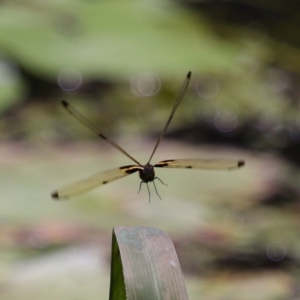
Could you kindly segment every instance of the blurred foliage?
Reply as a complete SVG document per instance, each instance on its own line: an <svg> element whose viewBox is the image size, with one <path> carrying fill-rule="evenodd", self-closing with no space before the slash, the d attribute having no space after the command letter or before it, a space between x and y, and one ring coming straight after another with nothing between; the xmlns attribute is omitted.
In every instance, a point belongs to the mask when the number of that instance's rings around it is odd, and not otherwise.
<svg viewBox="0 0 300 300"><path fill-rule="evenodd" d="M72 137L72 130L65 129L66 124L59 125L57 113L59 99L66 98L75 102L98 124L122 134L122 130L148 132L154 129L158 131L162 126L155 121L160 115L161 105L153 104L152 99L157 96L151 94L147 96L135 95L129 81L144 74L155 74L161 84L159 95L169 108L180 85L180 80L188 70L193 70L193 82L196 92L188 95L189 102L181 109L185 123L195 122L197 136L199 131L197 124L199 119L212 120L211 126L226 137L240 135L245 132L244 127L251 126L244 135L247 146L263 149L270 146L282 148L298 141L299 134L299 100L298 75L286 64L279 60L279 48L273 46L277 41L265 32L269 29L262 17L256 20L265 30L258 26L249 31L250 21L254 11L262 9L259 5L248 12L246 3L218 2L192 3L193 11L168 1L160 2L134 1L126 2L93 2L79 1L70 6L68 1L45 2L27 1L5 1L1 4L0 31L3 70L2 109L6 122L2 126L4 136L27 139L33 133L41 139L63 140L67 136ZM32 102L51 103L44 112L41 108L32 106ZM209 96L210 83L213 79L217 85L215 95ZM137 114L140 119L139 130L132 121ZM280 4L273 6L270 13L280 9ZM177 80L176 85L170 83L170 77ZM73 88L72 83L77 80L79 85ZM240 18L240 11L249 18ZM37 120L36 111L42 118ZM86 132L76 127L77 132ZM29 102L31 107L23 106ZM165 116L166 112L162 111L161 116ZM230 130L235 123L235 128Z"/></svg>
<svg viewBox="0 0 300 300"><path fill-rule="evenodd" d="M5 54L13 56L19 64L38 75L54 80L60 70L66 67L72 67L78 69L83 75L86 81L92 78L104 77L113 80L127 79L131 76L142 71L154 71L164 76L185 73L190 69L200 68L205 71L212 68L225 71L232 68L230 61L235 53L236 47L212 38L204 21L198 22L186 11L168 1L141 1L133 0L125 2L116 0L99 2L93 1L67 1L47 2L25 1L5 2L1 4L0 21L0 27L1 47Z"/></svg>
<svg viewBox="0 0 300 300"><path fill-rule="evenodd" d="M16 138L26 138L38 130L44 130L56 138L57 125L50 123L39 124L32 102L46 103L50 101L52 108L47 107L46 115L39 109L39 115L47 121L50 109L54 115L59 106L55 102L65 97L74 98L89 103L89 99L98 99L99 104L104 97L107 99L98 111L105 112L99 117L103 120L105 115L113 111L115 115L126 116L126 107L134 105L124 102L124 98L134 98L127 82L134 76L145 72L156 73L163 80L167 78L183 78L188 71L200 69L204 72L226 72L236 67L232 62L239 48L215 38L211 35L204 19L200 21L193 18L189 12L169 1L129 1L125 3L121 1L98 2L76 1L35 2L37 1L5 1L1 3L0 18L0 45L2 62L9 70L2 75L7 77L3 83L8 82L11 93L3 95L2 110L8 124L3 124L2 131L7 135ZM78 89L67 89L76 76L79 81ZM62 76L67 87L60 89L57 83ZM114 88L108 94L101 88L112 84ZM14 71L14 81L8 77ZM117 117L113 115L112 119L116 122ZM172 90L172 98L177 89ZM27 103L31 105L27 110Z"/></svg>
<svg viewBox="0 0 300 300"><path fill-rule="evenodd" d="M198 299L200 294L209 299L265 299L296 299L299 295L299 214L300 200L299 179L300 152L299 76L300 64L298 28L300 24L298 1L160 1L79 1L60 0L52 1L12 0L0 2L0 130L2 139L0 176L1 180L0 288L1 300L30 299L39 295L44 299L61 298L64 292L71 298L100 298L108 295L108 232L115 225L158 227L171 233L186 277L191 299ZM189 173L185 170L168 173L169 190L162 188L164 201L153 201L150 205L136 196L136 178L110 185L73 202L52 203L47 192L63 183L71 182L99 170L125 164L127 160L104 145L68 144L81 139L89 140L92 135L69 117L58 104L61 99L69 100L92 121L132 152L134 157L147 159L153 146L146 137L156 138L166 119L185 75L190 69L193 73L191 85L173 121L166 138L178 139L180 143L164 141L156 155L161 158L210 156L217 157L246 158L246 168L236 173ZM101 269L92 259L101 260ZM202 146L206 143L212 145L208 149Z"/></svg>

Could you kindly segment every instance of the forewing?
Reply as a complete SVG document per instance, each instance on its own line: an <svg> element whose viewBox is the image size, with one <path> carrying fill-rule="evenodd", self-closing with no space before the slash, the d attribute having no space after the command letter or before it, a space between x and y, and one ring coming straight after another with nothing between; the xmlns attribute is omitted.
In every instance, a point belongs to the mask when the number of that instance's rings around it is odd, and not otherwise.
<svg viewBox="0 0 300 300"><path fill-rule="evenodd" d="M106 171L100 172L86 179L70 185L66 187L56 191L51 194L52 198L57 199L68 199L83 193L99 186L103 185L131 174L141 169L141 167L133 165L129 165Z"/></svg>
<svg viewBox="0 0 300 300"><path fill-rule="evenodd" d="M158 146L163 138L164 135L177 109L177 108L182 100L185 93L188 87L190 80L191 76L191 72L188 72L188 73L184 82L179 92L174 105L172 109L171 113L164 128L163 129L158 139L150 157L148 162L149 164Z"/></svg>
<svg viewBox="0 0 300 300"><path fill-rule="evenodd" d="M158 163L154 165L154 167L177 168L197 169L212 170L231 170L239 168L245 165L245 161L241 160L227 160L205 159L175 159L173 160L165 160Z"/></svg>
<svg viewBox="0 0 300 300"><path fill-rule="evenodd" d="M107 137L80 112L74 107L64 100L61 101L61 102L63 106L69 114L73 116L75 119L88 128L93 131L100 137L105 140L122 153L140 166L142 166L139 162L128 153L121 147L116 143Z"/></svg>

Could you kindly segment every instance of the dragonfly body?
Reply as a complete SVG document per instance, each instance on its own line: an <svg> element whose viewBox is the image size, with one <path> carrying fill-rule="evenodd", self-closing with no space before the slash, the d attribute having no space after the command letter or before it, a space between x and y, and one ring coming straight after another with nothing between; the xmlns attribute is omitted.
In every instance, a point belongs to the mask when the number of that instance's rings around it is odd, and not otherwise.
<svg viewBox="0 0 300 300"><path fill-rule="evenodd" d="M155 173L153 165L152 165L148 163L147 164L143 166L143 168L139 170L139 176L142 181L146 183L151 182L155 179Z"/></svg>
<svg viewBox="0 0 300 300"><path fill-rule="evenodd" d="M155 178L155 173L153 165L152 165L148 163L147 164L143 166L135 165L129 165L120 167L120 170L125 170L125 173L128 175L132 174L138 171L139 172L139 176L142 181L146 183L153 181ZM104 181L103 184L109 183Z"/></svg>
<svg viewBox="0 0 300 300"><path fill-rule="evenodd" d="M163 184L160 178L156 177L155 174L154 168L178 168L195 169L218 170L231 170L239 168L245 164L244 160L227 160L205 159L170 159L159 162L153 165L150 162L160 143L172 119L179 104L183 98L189 84L191 76L191 72L189 72L180 90L170 115L164 128L159 136L148 162L144 165L141 164L116 143L108 138L96 127L77 110L67 102L63 100L62 104L66 111L84 125L96 133L100 137L104 139L123 154L136 163L136 165L128 165L106 171L100 172L84 180L78 182L60 190L56 191L51 194L52 198L57 199L67 199L71 197L76 196L92 189L98 186L104 185L108 183L124 177L133 173L138 172L141 180L139 192L143 183L146 183L149 195L149 202L150 200L150 191L148 186L148 182L153 182L154 187L157 194L160 198L155 185L155 179L157 179Z"/></svg>

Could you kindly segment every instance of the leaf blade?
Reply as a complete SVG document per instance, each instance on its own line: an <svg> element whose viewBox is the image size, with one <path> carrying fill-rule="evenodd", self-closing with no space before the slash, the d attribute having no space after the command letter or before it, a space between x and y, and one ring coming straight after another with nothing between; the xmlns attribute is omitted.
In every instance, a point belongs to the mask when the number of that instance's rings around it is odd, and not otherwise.
<svg viewBox="0 0 300 300"><path fill-rule="evenodd" d="M127 299L134 300L162 299L189 300L182 272L172 241L165 233L158 229L146 227L115 227L113 233L116 237L115 241L118 245L123 268L122 268L124 277L125 287L127 294Z"/></svg>

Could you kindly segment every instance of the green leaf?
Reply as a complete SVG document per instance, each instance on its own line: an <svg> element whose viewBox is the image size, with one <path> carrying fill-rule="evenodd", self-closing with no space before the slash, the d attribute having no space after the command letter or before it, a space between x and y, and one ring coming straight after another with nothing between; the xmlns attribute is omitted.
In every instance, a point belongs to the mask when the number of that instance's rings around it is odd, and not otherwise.
<svg viewBox="0 0 300 300"><path fill-rule="evenodd" d="M119 300L123 299L134 300L141 300L166 299L179 300L189 299L180 265L172 242L170 238L165 233L158 229L147 227L115 227L113 231L112 246L111 273L110 300Z"/></svg>

